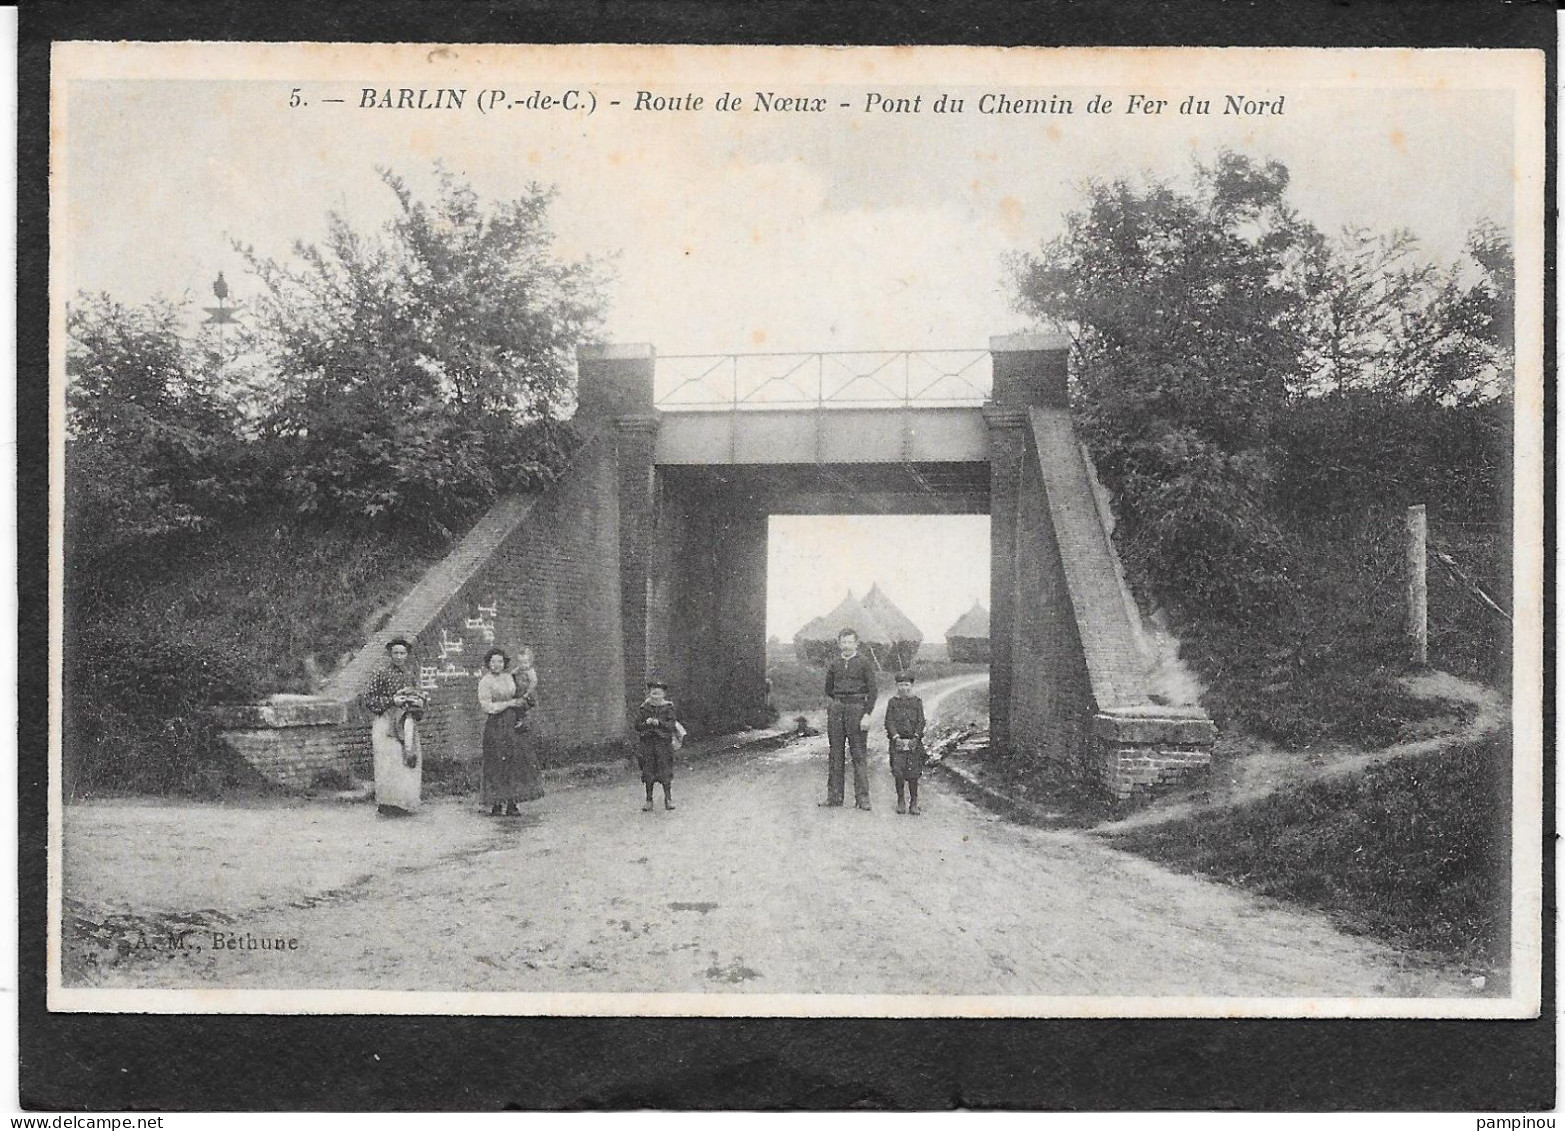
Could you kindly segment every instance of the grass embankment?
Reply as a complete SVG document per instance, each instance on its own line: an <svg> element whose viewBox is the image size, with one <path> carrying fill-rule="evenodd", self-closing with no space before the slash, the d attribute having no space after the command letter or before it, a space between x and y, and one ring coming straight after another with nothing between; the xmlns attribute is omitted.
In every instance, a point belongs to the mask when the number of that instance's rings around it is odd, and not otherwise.
<svg viewBox="0 0 1565 1131"><path fill-rule="evenodd" d="M1511 753L1509 734L1501 733L1434 753L1393 759L1354 774L1321 778L1230 809L1139 828L1116 836L1114 843L1155 860L1331 914L1345 928L1483 970L1503 969L1507 959ZM1289 614L1268 625L1225 625L1181 617L1182 655L1206 682L1206 704L1238 758L1255 735L1286 751L1379 749L1428 727L1453 709L1447 701L1414 695L1400 678L1410 671L1405 625L1402 510L1290 524L1286 529L1295 602ZM1509 683L1510 624L1477 602L1431 557L1428 575L1431 666L1502 689ZM1504 608L1509 606L1510 542L1502 529L1442 524L1431 514L1430 545L1447 550Z"/></svg>
<svg viewBox="0 0 1565 1131"><path fill-rule="evenodd" d="M1208 689L1202 701L1222 730L1236 728L1294 750L1326 743L1347 743L1371 749L1391 744L1405 725L1443 708L1409 694L1397 678L1410 670L1405 628L1404 549L1400 512L1294 524L1288 528L1289 576L1294 586L1294 606L1271 623L1229 623L1193 610L1173 609L1183 656ZM1428 571L1431 666L1494 686L1507 684L1510 664L1509 622L1478 604L1432 560ZM1446 546L1468 573L1482 578L1486 591L1504 607L1509 607L1509 543L1502 532L1431 523L1431 543Z"/></svg>
<svg viewBox="0 0 1565 1131"><path fill-rule="evenodd" d="M1347 930L1373 935L1400 946L1435 953L1480 971L1503 971L1508 959L1511 746L1508 732L1427 755L1390 760L1357 774L1321 780L1232 809L1129 831L1113 837L1113 844L1182 870L1203 873L1262 894L1326 911Z"/></svg>
<svg viewBox="0 0 1565 1131"><path fill-rule="evenodd" d="M949 733L956 730L968 730L975 727L987 728L989 724L989 684L985 682L955 691L942 698L930 728L933 733ZM977 667L978 672L986 671L983 667Z"/></svg>
<svg viewBox="0 0 1565 1131"><path fill-rule="evenodd" d="M331 670L381 626L397 600L446 547L412 545L385 532L334 528L270 519L213 532L165 537L116 552L111 561L68 562L64 758L68 795L109 791L208 792L221 786L233 768L206 728L201 708L210 702L241 701L277 692L313 692Z"/></svg>

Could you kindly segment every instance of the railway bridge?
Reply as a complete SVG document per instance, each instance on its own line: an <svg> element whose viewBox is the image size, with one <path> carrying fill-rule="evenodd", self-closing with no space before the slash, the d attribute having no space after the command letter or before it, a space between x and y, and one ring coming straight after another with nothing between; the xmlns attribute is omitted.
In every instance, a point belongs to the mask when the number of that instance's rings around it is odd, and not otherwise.
<svg viewBox="0 0 1565 1131"><path fill-rule="evenodd" d="M650 672L670 681L691 728L714 733L762 721L766 691L767 518L780 514L988 514L990 521L991 731L997 750L1066 761L1122 799L1208 764L1215 729L1199 707L1155 702L1147 679L1155 661L1113 547L1111 505L1073 428L1069 407L1068 340L1058 334L992 338L988 350L659 356L650 345L603 345L580 350L577 422L587 439L563 476L544 493L502 500L448 556L415 585L361 653L342 666L316 701L255 707L229 739L273 778L302 781L331 758L356 763L366 757L365 723L352 703L392 633L417 637L421 680L434 699L426 721L426 748L454 759L476 755L478 718L473 686L488 642L532 643L544 684L538 725L561 750L582 751L620 741Z"/></svg>

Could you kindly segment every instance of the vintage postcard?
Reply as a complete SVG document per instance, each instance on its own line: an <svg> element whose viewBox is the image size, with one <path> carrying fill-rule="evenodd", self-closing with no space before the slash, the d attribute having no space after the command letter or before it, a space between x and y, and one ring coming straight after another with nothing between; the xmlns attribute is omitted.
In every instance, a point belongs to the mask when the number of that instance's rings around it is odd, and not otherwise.
<svg viewBox="0 0 1565 1131"><path fill-rule="evenodd" d="M60 42L51 59L52 694L48 1004L64 1012L973 1017L1533 1017L1541 994L1544 56L1519 50L888 48Z"/></svg>

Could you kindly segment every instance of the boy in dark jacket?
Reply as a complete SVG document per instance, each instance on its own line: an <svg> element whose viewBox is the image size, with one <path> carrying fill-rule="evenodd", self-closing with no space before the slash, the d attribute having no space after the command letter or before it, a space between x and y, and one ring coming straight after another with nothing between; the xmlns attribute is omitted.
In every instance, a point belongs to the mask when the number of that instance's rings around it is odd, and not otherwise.
<svg viewBox="0 0 1565 1131"><path fill-rule="evenodd" d="M888 700L884 718L890 754L890 765L897 792L896 812L919 815L918 784L924 759L923 737L925 729L925 719L922 700L913 693L914 676L908 672L901 672L895 676L896 694ZM904 797L905 789L910 803L905 806Z"/></svg>
<svg viewBox="0 0 1565 1131"><path fill-rule="evenodd" d="M667 685L655 680L648 683L648 695L636 712L635 727L640 736L638 755L642 779L645 786L644 812L654 811L653 784L662 783L665 810L676 809L671 797L674 750L685 734L685 729L678 720L675 705L666 697Z"/></svg>

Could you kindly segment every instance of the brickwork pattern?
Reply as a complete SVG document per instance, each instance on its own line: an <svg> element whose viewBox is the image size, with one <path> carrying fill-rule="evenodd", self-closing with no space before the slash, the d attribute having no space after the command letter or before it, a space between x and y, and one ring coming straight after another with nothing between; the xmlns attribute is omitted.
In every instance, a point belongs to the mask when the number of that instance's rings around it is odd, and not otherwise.
<svg viewBox="0 0 1565 1131"><path fill-rule="evenodd" d="M1012 693L1012 750L1074 762L1084 748L1096 707L1078 636L1078 617L1067 586L1056 531L1036 459L1030 453L1022 477L1017 536L1019 550L1017 610L1013 656L1015 671Z"/></svg>
<svg viewBox="0 0 1565 1131"><path fill-rule="evenodd" d="M649 671L675 685L671 689L682 709L687 705L688 675L676 652L681 634L676 629L674 614L683 574L687 565L685 545L689 520L679 495L673 488L664 472L657 471L654 483L654 501L648 563L647 606L647 661Z"/></svg>
<svg viewBox="0 0 1565 1131"><path fill-rule="evenodd" d="M604 746L622 741L627 730L620 616L617 463L612 435L590 436L563 477L542 494L500 500L451 553L415 584L381 632L329 682L324 694L346 705L347 721L337 726L231 730L224 738L262 773L286 785L307 785L331 770L370 775L369 718L356 701L369 675L384 659L383 640L400 633L416 641L414 660L430 702L420 730L427 763L479 758L483 718L475 695L484 652L493 643L513 651L524 642L533 646L540 677L540 707L532 716L549 761L560 762L599 756Z"/></svg>
<svg viewBox="0 0 1565 1131"><path fill-rule="evenodd" d="M617 484L620 533L618 551L620 586L620 614L625 674L624 711L628 713L641 700L649 671L648 600L649 573L655 529L654 500L654 466L658 421L656 414L620 418L615 421L614 434L617 456Z"/></svg>
<svg viewBox="0 0 1565 1131"><path fill-rule="evenodd" d="M312 726L308 727L223 731L223 741L267 780L292 788L308 789L321 783L329 775L345 775L351 770L351 759L343 745L338 726Z"/></svg>
<svg viewBox="0 0 1565 1131"><path fill-rule="evenodd" d="M1094 742L1090 757L1090 773L1117 801L1126 802L1152 796L1159 790L1209 769L1211 762L1211 747L1167 745L1121 745L1106 741Z"/></svg>
<svg viewBox="0 0 1565 1131"><path fill-rule="evenodd" d="M1036 460L1060 552L1060 560L1096 705L1100 708L1148 702L1146 651L1128 611L1117 558L1100 516L1087 463L1067 409L1035 408L1030 410L1031 428L1029 458Z"/></svg>
<svg viewBox="0 0 1565 1131"><path fill-rule="evenodd" d="M668 682L686 723L696 735L761 723L765 704L765 618L767 546L767 516L742 500L690 488L676 489L660 478L649 602L651 667Z"/></svg>
<svg viewBox="0 0 1565 1131"><path fill-rule="evenodd" d="M1018 519L1025 448L1025 412L1016 408L985 408L990 444L990 503L991 625L989 646L990 660L990 726L994 744L1001 749L1011 748L1018 725L1013 717L1015 672L1014 665L1014 616L1018 598Z"/></svg>

